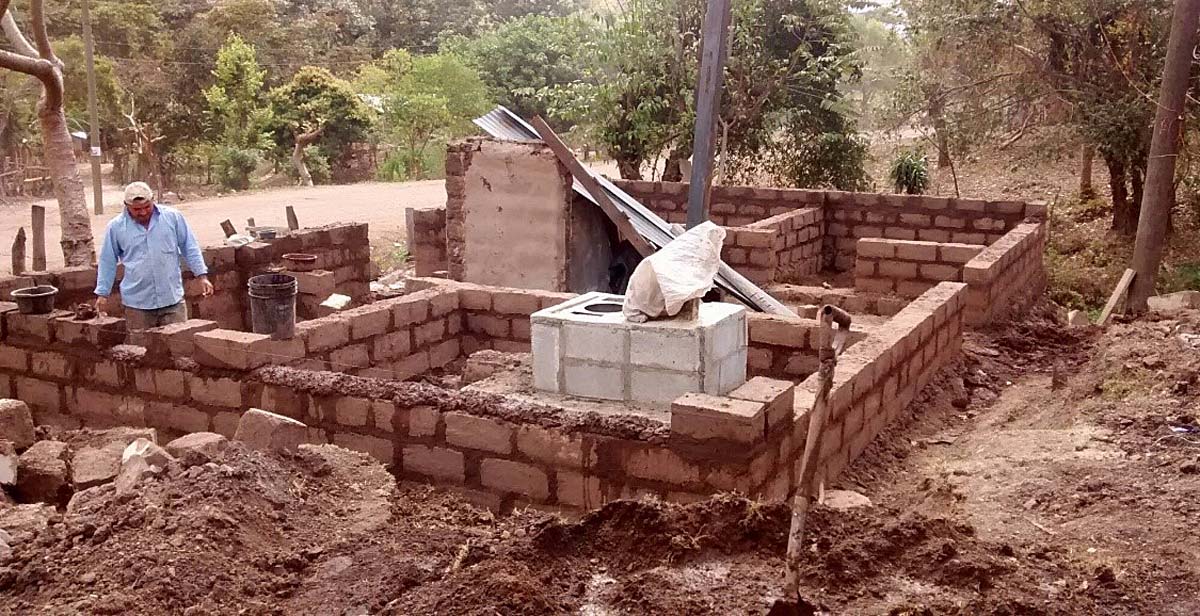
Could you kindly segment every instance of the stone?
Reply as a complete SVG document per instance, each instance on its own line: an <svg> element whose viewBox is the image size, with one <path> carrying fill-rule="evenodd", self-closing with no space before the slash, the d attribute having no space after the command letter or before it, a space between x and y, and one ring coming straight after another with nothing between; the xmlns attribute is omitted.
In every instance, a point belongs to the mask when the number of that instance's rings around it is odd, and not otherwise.
<svg viewBox="0 0 1200 616"><path fill-rule="evenodd" d="M242 415L233 439L242 442L249 448L260 451L296 450L302 444L309 443L307 426L303 423L287 417L259 409L251 408Z"/></svg>
<svg viewBox="0 0 1200 616"><path fill-rule="evenodd" d="M82 490L113 481L120 472L123 448L119 442L103 447L88 447L77 450L71 460L71 482L76 491Z"/></svg>
<svg viewBox="0 0 1200 616"><path fill-rule="evenodd" d="M13 545L29 541L35 538L47 529L51 520L59 516L55 507L37 502L36 504L26 504L0 509L0 527L9 534L9 539L4 542Z"/></svg>
<svg viewBox="0 0 1200 616"><path fill-rule="evenodd" d="M129 494L136 490L145 478L153 476L154 468L145 457L134 455L121 465L121 469L114 483L118 495Z"/></svg>
<svg viewBox="0 0 1200 616"><path fill-rule="evenodd" d="M967 391L964 380L959 377L950 378L949 387L949 392L951 396L951 404L956 408L962 409L967 407L970 401L970 397Z"/></svg>
<svg viewBox="0 0 1200 616"><path fill-rule="evenodd" d="M1200 308L1200 291L1182 291L1174 293L1155 296L1148 298L1148 306L1150 310L1161 313L1171 313L1186 309Z"/></svg>
<svg viewBox="0 0 1200 616"><path fill-rule="evenodd" d="M1070 327L1086 327L1091 325L1090 320L1086 312L1079 310L1071 310L1067 316L1067 322Z"/></svg>
<svg viewBox="0 0 1200 616"><path fill-rule="evenodd" d="M36 439L31 411L26 403L19 400L3 399L0 403L0 434L5 439L12 442L17 450L23 450L33 445Z"/></svg>
<svg viewBox="0 0 1200 616"><path fill-rule="evenodd" d="M19 456L16 490L18 497L27 502L39 502L52 503L65 502L69 496L69 470L67 462L68 447L66 443L55 441L39 441Z"/></svg>
<svg viewBox="0 0 1200 616"><path fill-rule="evenodd" d="M10 487L16 484L17 471L19 458L16 452L15 447L11 441L4 440L0 440L0 487L6 486Z"/></svg>
<svg viewBox="0 0 1200 616"><path fill-rule="evenodd" d="M190 463L194 460L199 460L205 462L218 458L229 446L228 440L224 435L208 432L196 432L176 439L166 444L165 448L168 453L180 459Z"/></svg>
<svg viewBox="0 0 1200 616"><path fill-rule="evenodd" d="M127 445L121 454L121 462L122 466L128 464L131 459L138 457L144 458L149 465L153 467L164 468L175 459L165 449L146 439L140 438Z"/></svg>
<svg viewBox="0 0 1200 616"><path fill-rule="evenodd" d="M841 490L829 490L824 493L823 506L837 510L845 510L863 507L872 507L872 502L868 497L855 491Z"/></svg>

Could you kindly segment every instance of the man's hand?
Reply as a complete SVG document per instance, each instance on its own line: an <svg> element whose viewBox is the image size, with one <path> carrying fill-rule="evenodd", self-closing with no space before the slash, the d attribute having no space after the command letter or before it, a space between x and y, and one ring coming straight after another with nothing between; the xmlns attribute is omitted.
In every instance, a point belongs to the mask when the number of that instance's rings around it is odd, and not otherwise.
<svg viewBox="0 0 1200 616"><path fill-rule="evenodd" d="M208 297L214 294L214 286L205 275L198 278L201 286L202 297Z"/></svg>
<svg viewBox="0 0 1200 616"><path fill-rule="evenodd" d="M96 302L96 309L98 314L102 316L107 315L107 308L108 298L104 296L98 296Z"/></svg>

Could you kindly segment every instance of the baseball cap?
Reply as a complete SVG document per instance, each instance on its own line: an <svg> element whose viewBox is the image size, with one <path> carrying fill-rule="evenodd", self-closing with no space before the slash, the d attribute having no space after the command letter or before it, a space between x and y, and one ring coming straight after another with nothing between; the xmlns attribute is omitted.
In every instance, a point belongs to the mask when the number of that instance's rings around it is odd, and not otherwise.
<svg viewBox="0 0 1200 616"><path fill-rule="evenodd" d="M127 204L140 200L153 201L154 197L153 191L147 183L143 182L134 182L125 187L124 194L124 202Z"/></svg>

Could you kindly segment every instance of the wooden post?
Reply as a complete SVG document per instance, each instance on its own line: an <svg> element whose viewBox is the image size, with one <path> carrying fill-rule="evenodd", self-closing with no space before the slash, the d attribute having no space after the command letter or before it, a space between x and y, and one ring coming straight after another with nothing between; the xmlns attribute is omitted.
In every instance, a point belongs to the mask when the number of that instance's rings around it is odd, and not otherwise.
<svg viewBox="0 0 1200 616"><path fill-rule="evenodd" d="M286 206L286 213L288 228L293 231L298 230L299 226L298 219L293 206Z"/></svg>
<svg viewBox="0 0 1200 616"><path fill-rule="evenodd" d="M227 238L232 236L236 234L236 229L228 219L221 222L220 225Z"/></svg>
<svg viewBox="0 0 1200 616"><path fill-rule="evenodd" d="M256 226L254 218L250 217L252 218L247 218L247 228L253 228Z"/></svg>
<svg viewBox="0 0 1200 616"><path fill-rule="evenodd" d="M1105 326L1111 315L1123 298L1125 298L1136 275L1135 269L1126 269L1100 315L1096 325Z"/></svg>
<svg viewBox="0 0 1200 616"><path fill-rule="evenodd" d="M820 363L818 391L810 417L805 449L802 457L800 478L796 481L786 559L786 567L783 602L792 603L798 600L799 586L799 565L803 550L803 540L806 515L812 501L812 483L815 476L824 436L824 430L828 414L828 399L831 389L838 356L844 347L845 339L851 323L851 316L841 309L831 305L824 305L821 311L818 350ZM836 338L832 326L835 322L838 326Z"/></svg>
<svg viewBox="0 0 1200 616"><path fill-rule="evenodd" d="M690 180L687 221L689 229L708 220L714 162L716 122L718 118L723 84L723 71L728 54L728 34L731 18L731 0L709 0L703 24L703 38L699 78L696 93L696 116L693 145L693 166Z"/></svg>
<svg viewBox="0 0 1200 616"><path fill-rule="evenodd" d="M17 233L12 246L12 272L14 276L20 275L25 272L26 262L26 235L23 227L20 227Z"/></svg>
<svg viewBox="0 0 1200 616"><path fill-rule="evenodd" d="M45 230L45 207L34 205L32 208L32 237L33 245L32 268L35 271L45 271L47 267L46 255Z"/></svg>

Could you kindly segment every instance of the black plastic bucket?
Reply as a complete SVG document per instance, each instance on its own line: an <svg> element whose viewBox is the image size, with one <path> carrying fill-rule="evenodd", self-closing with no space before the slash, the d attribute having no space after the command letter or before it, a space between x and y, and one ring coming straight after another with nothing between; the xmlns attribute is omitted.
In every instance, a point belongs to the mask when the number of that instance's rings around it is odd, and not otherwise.
<svg viewBox="0 0 1200 616"><path fill-rule="evenodd" d="M17 289L11 292L12 299L17 303L18 311L22 314L48 314L54 310L56 297L59 291L56 287L48 285L37 286Z"/></svg>
<svg viewBox="0 0 1200 616"><path fill-rule="evenodd" d="M268 274L252 277L248 282L251 312L252 332L271 335L273 339L281 340L290 339L294 336L294 330L296 319L296 300L298 285L296 277L284 274Z"/></svg>

